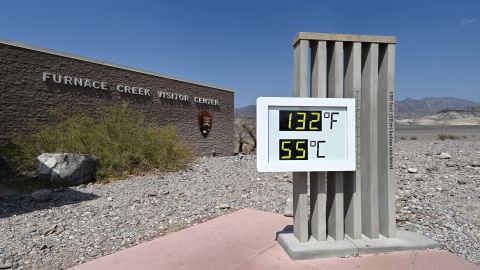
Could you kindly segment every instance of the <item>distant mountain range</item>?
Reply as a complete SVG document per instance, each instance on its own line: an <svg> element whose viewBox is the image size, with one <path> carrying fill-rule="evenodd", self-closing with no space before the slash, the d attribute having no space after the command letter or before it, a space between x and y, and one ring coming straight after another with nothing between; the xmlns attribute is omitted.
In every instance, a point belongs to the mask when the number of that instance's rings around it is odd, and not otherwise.
<svg viewBox="0 0 480 270"><path fill-rule="evenodd" d="M409 118L413 119L425 116L435 115L437 113L442 111L449 110L480 111L480 103L472 101L449 97L441 97L437 98L425 98L417 100L418 99L408 98L395 102L395 115L397 119L405 119ZM235 117L256 117L256 105L251 105L235 109Z"/></svg>
<svg viewBox="0 0 480 270"><path fill-rule="evenodd" d="M256 117L256 105L249 105L249 106L237 108L236 107L234 111L235 117L242 117L251 118Z"/></svg>
<svg viewBox="0 0 480 270"><path fill-rule="evenodd" d="M397 101L395 104L396 116L397 119L403 119L410 118L414 119L420 117L433 115L441 111L449 110L480 111L480 103L472 101L449 97L443 97L441 98L425 98L418 100L411 98L407 98L401 101Z"/></svg>

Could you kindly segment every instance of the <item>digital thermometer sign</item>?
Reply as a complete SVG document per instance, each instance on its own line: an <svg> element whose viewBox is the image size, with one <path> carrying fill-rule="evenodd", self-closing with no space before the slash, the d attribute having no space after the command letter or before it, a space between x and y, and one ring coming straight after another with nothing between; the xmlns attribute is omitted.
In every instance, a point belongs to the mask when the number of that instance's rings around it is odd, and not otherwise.
<svg viewBox="0 0 480 270"><path fill-rule="evenodd" d="M355 171L355 100L344 98L293 98L259 97L257 101L257 169L262 172L317 171Z"/></svg>

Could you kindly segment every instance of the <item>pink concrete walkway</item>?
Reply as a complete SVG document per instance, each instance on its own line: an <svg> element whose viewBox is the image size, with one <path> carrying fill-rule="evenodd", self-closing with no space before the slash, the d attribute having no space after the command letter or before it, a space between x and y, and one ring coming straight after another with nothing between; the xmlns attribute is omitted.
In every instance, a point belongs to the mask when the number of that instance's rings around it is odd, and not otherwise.
<svg viewBox="0 0 480 270"><path fill-rule="evenodd" d="M364 255L360 257L344 258L334 258L298 261L292 261L275 240L276 232L283 230L285 226L290 225L292 220L281 215L248 209L244 209L186 229L86 263L72 268L76 270L115 269L164 269L225 270L230 269L240 270L273 269L297 270L328 269L342 270L351 269L364 269L373 270L377 269L426 270L456 269L469 270L479 270L480 268L447 251L437 251L398 252L378 255Z"/></svg>

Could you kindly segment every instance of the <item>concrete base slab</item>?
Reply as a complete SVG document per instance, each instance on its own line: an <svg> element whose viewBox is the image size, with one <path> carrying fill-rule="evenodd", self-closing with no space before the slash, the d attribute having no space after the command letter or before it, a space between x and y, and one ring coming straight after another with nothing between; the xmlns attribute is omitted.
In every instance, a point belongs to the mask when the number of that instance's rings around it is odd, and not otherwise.
<svg viewBox="0 0 480 270"><path fill-rule="evenodd" d="M363 235L361 239L353 240L347 236L347 239L353 243L358 249L358 254L378 253L382 253L398 251L417 250L439 248L444 247L439 243L434 241L422 235L415 233L401 230L397 230L396 235L397 233L397 238L387 238L380 235L379 239L371 239Z"/></svg>
<svg viewBox="0 0 480 270"><path fill-rule="evenodd" d="M424 236L415 233L404 231L397 231L397 238L387 238L382 236L378 239L371 239L365 236L360 239L352 239L347 236L344 240L336 241L329 237L326 241L317 241L312 237L308 242L302 243L297 240L291 232L282 232L278 233L277 240L287 253L292 260L302 260L320 258L354 256L360 254L385 253L389 252L426 249L441 248L442 245Z"/></svg>
<svg viewBox="0 0 480 270"><path fill-rule="evenodd" d="M339 240L335 241L329 236L326 241L318 241L311 237L309 241L302 243L298 241L292 233L279 233L277 239L278 243L282 246L289 256L294 260L301 260L317 258L338 257L342 257L354 254L358 249L357 247L347 240Z"/></svg>

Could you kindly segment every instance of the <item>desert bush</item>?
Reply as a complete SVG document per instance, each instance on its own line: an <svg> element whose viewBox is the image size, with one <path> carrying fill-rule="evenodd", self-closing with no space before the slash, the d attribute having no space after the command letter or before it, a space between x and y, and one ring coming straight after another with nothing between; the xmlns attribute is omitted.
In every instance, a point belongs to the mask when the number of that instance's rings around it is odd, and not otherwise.
<svg viewBox="0 0 480 270"><path fill-rule="evenodd" d="M150 124L146 124L141 113L129 109L127 105L114 107L98 108L96 118L88 116L76 116L66 117L57 124L53 126L37 124L36 131L29 134L20 134L13 136L12 140L3 151L14 167L21 171L36 169L36 158L39 154L47 152L64 152L95 155L100 163L97 173L97 180L107 180L155 168L163 170L176 170L185 167L193 158L190 148L178 138L176 128L172 126L160 128Z"/></svg>
<svg viewBox="0 0 480 270"><path fill-rule="evenodd" d="M417 140L417 137L416 136L412 136L411 138L410 136L410 140Z"/></svg>
<svg viewBox="0 0 480 270"><path fill-rule="evenodd" d="M403 136L399 139L403 140L406 140L406 137Z"/></svg>
<svg viewBox="0 0 480 270"><path fill-rule="evenodd" d="M458 137L454 135L443 133L437 135L437 139L442 140L442 141L445 140L449 139L452 140L458 139Z"/></svg>

